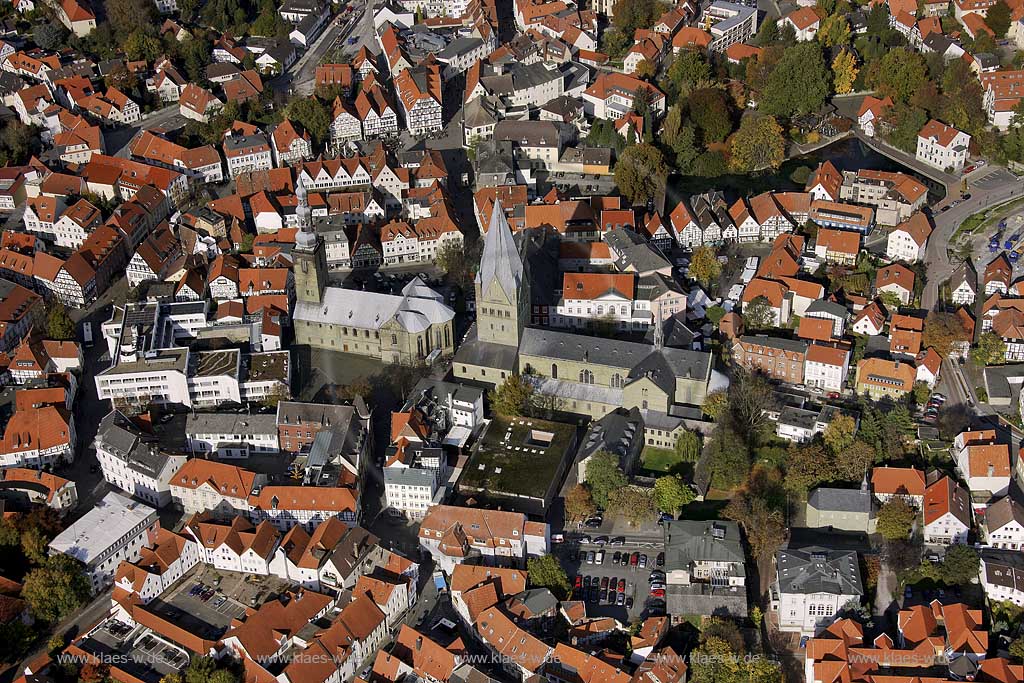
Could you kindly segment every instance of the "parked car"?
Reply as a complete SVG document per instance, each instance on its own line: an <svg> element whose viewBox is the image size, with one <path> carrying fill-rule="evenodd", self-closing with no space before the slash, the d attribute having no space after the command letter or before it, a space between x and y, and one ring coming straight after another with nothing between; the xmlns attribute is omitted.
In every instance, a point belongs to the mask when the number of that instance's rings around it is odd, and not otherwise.
<svg viewBox="0 0 1024 683"><path fill-rule="evenodd" d="M615 602L616 606L623 606L625 602L625 595L621 592L616 594Z"/></svg>
<svg viewBox="0 0 1024 683"><path fill-rule="evenodd" d="M648 559L646 554L641 554L639 558L638 565L639 568L643 569L647 567L647 563Z"/></svg>
<svg viewBox="0 0 1024 683"><path fill-rule="evenodd" d="M659 568L665 565L665 552L660 552L657 556L656 560L656 564Z"/></svg>
<svg viewBox="0 0 1024 683"><path fill-rule="evenodd" d="M652 594L656 591L661 590L663 591L666 587L664 583L659 582L651 583L650 589L649 589Z"/></svg>
<svg viewBox="0 0 1024 683"><path fill-rule="evenodd" d="M602 577L600 581L600 587L602 590L607 589L609 581L609 577Z"/></svg>
<svg viewBox="0 0 1024 683"><path fill-rule="evenodd" d="M595 559L595 564L603 564L605 556L604 550L598 550Z"/></svg>
<svg viewBox="0 0 1024 683"><path fill-rule="evenodd" d="M599 536L594 539L593 543L602 546L608 544L608 536Z"/></svg>
<svg viewBox="0 0 1024 683"><path fill-rule="evenodd" d="M576 575L574 582L574 588L578 590L579 589L583 586L583 576L581 575Z"/></svg>
<svg viewBox="0 0 1024 683"><path fill-rule="evenodd" d="M649 582L664 581L666 576L664 571L659 570L653 570L650 575Z"/></svg>
<svg viewBox="0 0 1024 683"><path fill-rule="evenodd" d="M630 557L630 552L623 552L621 557L620 564L621 566L625 566L629 565Z"/></svg>
<svg viewBox="0 0 1024 683"><path fill-rule="evenodd" d="M634 551L630 557L630 566L637 566L639 561L640 553Z"/></svg>
<svg viewBox="0 0 1024 683"><path fill-rule="evenodd" d="M611 538L610 545L615 546L621 546L625 544L625 537L621 536Z"/></svg>
<svg viewBox="0 0 1024 683"><path fill-rule="evenodd" d="M625 592L626 584L625 578L619 578L617 586L617 590L620 594Z"/></svg>
<svg viewBox="0 0 1024 683"><path fill-rule="evenodd" d="M616 551L612 557L612 564L617 566L620 562L621 557L622 553L620 551Z"/></svg>
<svg viewBox="0 0 1024 683"><path fill-rule="evenodd" d="M588 551L586 557L586 562L589 564L594 564L595 556L595 552L593 551Z"/></svg>
<svg viewBox="0 0 1024 683"><path fill-rule="evenodd" d="M633 598L634 597L630 596L626 598L625 605L626 609L632 609L634 602Z"/></svg>

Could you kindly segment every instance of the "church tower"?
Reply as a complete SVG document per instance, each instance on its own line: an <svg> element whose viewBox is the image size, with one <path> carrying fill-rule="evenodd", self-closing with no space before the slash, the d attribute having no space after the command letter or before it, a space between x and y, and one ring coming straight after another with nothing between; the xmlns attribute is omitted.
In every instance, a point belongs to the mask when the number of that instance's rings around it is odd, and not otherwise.
<svg viewBox="0 0 1024 683"><path fill-rule="evenodd" d="M313 230L306 189L300 177L296 189L296 197L298 201L296 212L297 225L296 244L292 252L294 281L297 302L320 304L327 279L327 268L324 242Z"/></svg>
<svg viewBox="0 0 1024 683"><path fill-rule="evenodd" d="M496 201L484 242L480 265L475 282L477 322L477 336L480 341L518 347L522 331L529 319L530 299L523 261L500 202Z"/></svg>

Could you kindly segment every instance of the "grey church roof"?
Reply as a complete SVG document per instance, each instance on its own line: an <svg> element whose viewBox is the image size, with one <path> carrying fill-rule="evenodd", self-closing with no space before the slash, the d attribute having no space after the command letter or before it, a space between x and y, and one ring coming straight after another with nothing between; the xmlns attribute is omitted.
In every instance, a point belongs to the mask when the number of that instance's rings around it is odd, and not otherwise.
<svg viewBox="0 0 1024 683"><path fill-rule="evenodd" d="M839 512L852 512L864 514L871 514L871 492L861 489L846 489L819 487L811 492L808 501L808 505L817 510Z"/></svg>
<svg viewBox="0 0 1024 683"><path fill-rule="evenodd" d="M519 291L524 275L523 263L499 199L495 203L489 227L484 239L484 245L476 281L481 285L480 291L485 294L493 281L497 280L503 291L509 294Z"/></svg>

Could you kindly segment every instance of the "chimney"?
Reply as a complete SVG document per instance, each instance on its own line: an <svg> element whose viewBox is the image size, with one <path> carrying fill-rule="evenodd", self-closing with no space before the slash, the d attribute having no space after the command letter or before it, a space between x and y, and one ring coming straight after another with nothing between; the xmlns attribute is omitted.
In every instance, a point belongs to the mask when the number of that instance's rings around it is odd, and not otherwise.
<svg viewBox="0 0 1024 683"><path fill-rule="evenodd" d="M421 650L423 642L423 638L422 636L418 636L416 642L416 651L418 652Z"/></svg>

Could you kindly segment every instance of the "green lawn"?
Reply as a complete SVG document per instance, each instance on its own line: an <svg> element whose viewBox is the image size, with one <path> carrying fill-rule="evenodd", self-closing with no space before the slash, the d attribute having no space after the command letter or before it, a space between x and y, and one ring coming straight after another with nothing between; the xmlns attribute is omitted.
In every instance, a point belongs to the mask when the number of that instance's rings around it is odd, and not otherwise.
<svg viewBox="0 0 1024 683"><path fill-rule="evenodd" d="M678 469L683 463L682 459L671 449L661 448L650 446L646 446L641 453L642 468L651 472L664 473L671 472Z"/></svg>

